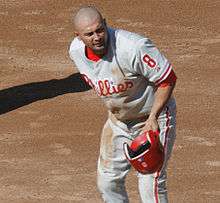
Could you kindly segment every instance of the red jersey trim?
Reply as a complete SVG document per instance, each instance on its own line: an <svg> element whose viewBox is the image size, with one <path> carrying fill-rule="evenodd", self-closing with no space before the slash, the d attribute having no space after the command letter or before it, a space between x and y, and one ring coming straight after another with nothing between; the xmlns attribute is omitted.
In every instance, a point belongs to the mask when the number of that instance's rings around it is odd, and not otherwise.
<svg viewBox="0 0 220 203"><path fill-rule="evenodd" d="M93 50L87 47L86 47L85 51L87 58L91 60L96 62L102 58L100 57L93 52Z"/></svg>
<svg viewBox="0 0 220 203"><path fill-rule="evenodd" d="M156 82L155 80L155 85L158 86L163 80L167 78L167 77L170 73L172 69L171 68L171 64L169 64L169 65L165 72L161 77L162 78L159 78Z"/></svg>
<svg viewBox="0 0 220 203"><path fill-rule="evenodd" d="M159 84L157 85L160 87L165 87L170 86L175 83L177 78L173 70L171 70L171 71L167 78Z"/></svg>
<svg viewBox="0 0 220 203"><path fill-rule="evenodd" d="M168 136L170 128L170 124L171 124L169 108L167 106L166 111L166 120L167 118L166 124L165 139L163 147L164 148L165 156L165 157L167 156L167 152ZM160 174L161 176L161 172L162 168L161 170L156 172L156 176L154 180L154 194L156 203L159 203L159 197L158 188L159 190L158 185L158 181Z"/></svg>

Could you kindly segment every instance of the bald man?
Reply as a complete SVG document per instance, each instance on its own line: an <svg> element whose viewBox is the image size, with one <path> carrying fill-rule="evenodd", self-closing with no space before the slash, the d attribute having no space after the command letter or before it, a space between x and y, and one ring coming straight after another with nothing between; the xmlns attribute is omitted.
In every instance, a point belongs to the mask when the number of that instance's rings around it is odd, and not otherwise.
<svg viewBox="0 0 220 203"><path fill-rule="evenodd" d="M96 54L101 57L103 56L107 48L107 36L108 38L107 32L107 28L105 24L105 21L97 9L88 7L90 8L84 8L80 9L76 15L75 14L74 20L75 34L83 41L86 46L92 50ZM95 30L96 32L93 31Z"/></svg>
<svg viewBox="0 0 220 203"><path fill-rule="evenodd" d="M108 27L100 12L95 7L83 7L77 12L73 19L76 36L70 45L69 54L84 79L104 102L108 111L108 118L103 128L101 137L100 152L98 163L98 187L105 202L112 203L125 203L129 202L127 193L125 187L125 178L131 167L123 151L123 143L129 143L140 134L146 131L159 131L159 139L164 148L165 158L162 169L158 169L155 173L147 174L138 173L138 184L141 199L143 203L167 203L166 174L167 161L170 157L175 138L176 114L176 107L175 100L172 93L176 82L176 77L171 64L149 39L140 35L123 30Z"/></svg>

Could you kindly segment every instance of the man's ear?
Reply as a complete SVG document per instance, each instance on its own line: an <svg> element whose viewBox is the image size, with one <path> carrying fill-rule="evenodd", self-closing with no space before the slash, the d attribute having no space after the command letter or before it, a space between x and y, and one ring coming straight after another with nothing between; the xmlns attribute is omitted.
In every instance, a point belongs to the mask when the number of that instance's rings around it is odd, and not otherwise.
<svg viewBox="0 0 220 203"><path fill-rule="evenodd" d="M76 30L74 33L74 36L79 38L80 40L79 34Z"/></svg>
<svg viewBox="0 0 220 203"><path fill-rule="evenodd" d="M107 26L106 19L103 19L103 23L106 27L106 24Z"/></svg>

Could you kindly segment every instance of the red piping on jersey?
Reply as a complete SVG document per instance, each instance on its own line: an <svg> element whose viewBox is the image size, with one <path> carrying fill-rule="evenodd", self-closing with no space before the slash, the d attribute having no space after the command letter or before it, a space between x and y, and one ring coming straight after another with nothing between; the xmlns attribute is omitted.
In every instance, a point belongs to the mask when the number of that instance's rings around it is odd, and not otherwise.
<svg viewBox="0 0 220 203"><path fill-rule="evenodd" d="M170 86L175 83L177 78L173 70L171 70L171 71L167 78L159 84L157 86L162 88L165 87Z"/></svg>
<svg viewBox="0 0 220 203"><path fill-rule="evenodd" d="M88 59L89 59L96 62L101 59L101 57L97 55L93 52L93 50L88 47L85 48L85 53Z"/></svg>
<svg viewBox="0 0 220 203"><path fill-rule="evenodd" d="M162 76L161 78L156 81L155 82L156 86L157 85L162 81L163 81L164 78L170 70L171 68L171 64L170 64L165 72Z"/></svg>
<svg viewBox="0 0 220 203"><path fill-rule="evenodd" d="M167 106L166 113L166 119L167 119L166 123L166 127L165 138L164 149L166 149L167 142L168 134L170 127L169 128L170 124L170 116L169 109Z"/></svg>
<svg viewBox="0 0 220 203"><path fill-rule="evenodd" d="M159 170L156 174L154 188L155 186L154 192L156 203L160 202L159 201L158 196L159 195L158 192L158 183L159 173L160 175Z"/></svg>
<svg viewBox="0 0 220 203"><path fill-rule="evenodd" d="M166 124L165 139L164 147L165 153L164 151L166 157L167 152L166 150L167 148L168 134L170 127L169 128L170 124L170 116L169 109L167 106L166 113ZM159 199L158 195L159 197L158 190L158 180L160 173L160 172L159 170L156 174L154 186L154 192L156 203L159 203Z"/></svg>

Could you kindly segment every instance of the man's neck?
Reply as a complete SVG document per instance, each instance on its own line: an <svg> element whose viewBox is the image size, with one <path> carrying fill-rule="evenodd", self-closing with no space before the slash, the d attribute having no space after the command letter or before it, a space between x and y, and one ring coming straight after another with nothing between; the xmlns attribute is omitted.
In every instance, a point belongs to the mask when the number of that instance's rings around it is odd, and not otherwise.
<svg viewBox="0 0 220 203"><path fill-rule="evenodd" d="M99 52L95 51L88 47L86 47L85 51L87 58L93 61L98 61L100 59L106 54L107 50L105 50L101 52Z"/></svg>

